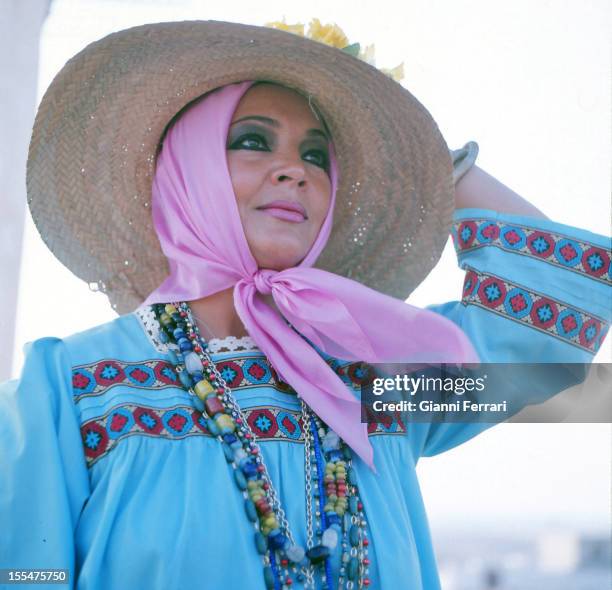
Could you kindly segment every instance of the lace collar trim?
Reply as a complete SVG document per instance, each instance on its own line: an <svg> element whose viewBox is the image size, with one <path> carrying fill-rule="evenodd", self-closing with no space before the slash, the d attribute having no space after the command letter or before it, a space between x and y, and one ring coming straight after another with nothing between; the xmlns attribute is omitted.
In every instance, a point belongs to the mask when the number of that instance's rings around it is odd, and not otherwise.
<svg viewBox="0 0 612 590"><path fill-rule="evenodd" d="M148 305L140 307L133 312L139 321L148 339L155 350L161 353L167 353L168 349L178 350L177 346L171 343L165 344L159 338L160 325L151 306ZM225 338L214 338L208 341L208 351L213 354L219 353L230 352L258 351L260 350L256 344L250 336L239 337L229 336Z"/></svg>

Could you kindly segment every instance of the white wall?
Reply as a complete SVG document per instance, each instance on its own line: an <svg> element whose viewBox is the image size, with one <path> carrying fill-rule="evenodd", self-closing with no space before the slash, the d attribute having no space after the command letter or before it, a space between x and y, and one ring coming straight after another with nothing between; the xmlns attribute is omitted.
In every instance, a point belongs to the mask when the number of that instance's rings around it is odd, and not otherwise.
<svg viewBox="0 0 612 590"><path fill-rule="evenodd" d="M0 15L0 89L0 173L0 311L0 332L3 336L0 346L0 383L9 377L12 369L13 341L16 319L14 311L16 309L25 211L25 169L30 132L34 117L37 100L38 54L40 31L48 12L50 0L2 0Z"/></svg>

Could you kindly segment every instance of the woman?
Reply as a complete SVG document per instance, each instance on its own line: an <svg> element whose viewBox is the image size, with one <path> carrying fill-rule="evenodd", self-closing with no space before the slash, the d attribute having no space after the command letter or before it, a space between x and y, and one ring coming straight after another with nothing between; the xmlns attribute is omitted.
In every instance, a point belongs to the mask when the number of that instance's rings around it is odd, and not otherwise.
<svg viewBox="0 0 612 590"><path fill-rule="evenodd" d="M3 385L1 447L4 451L0 514L11 535L2 541L2 568L68 568L71 586L81 588L440 588L415 468L418 458L445 451L482 431L488 424L409 424L393 416L361 425L358 399L366 362L409 361L589 361L603 340L609 320L609 239L553 222L478 169L459 168L454 236L461 264L467 271L463 300L421 311L389 295L407 295L434 265L445 242L454 198L450 157L436 126L421 105L395 82L345 52L285 32L225 23L165 23L117 33L89 47L66 66L41 104L31 147L28 181L33 216L52 250L85 280L98 279L121 315L116 320L64 339L42 338L31 344L21 378ZM109 213L102 232L87 232L81 222L98 207ZM63 164L63 176L44 173ZM588 256L569 258L570 246Z"/></svg>

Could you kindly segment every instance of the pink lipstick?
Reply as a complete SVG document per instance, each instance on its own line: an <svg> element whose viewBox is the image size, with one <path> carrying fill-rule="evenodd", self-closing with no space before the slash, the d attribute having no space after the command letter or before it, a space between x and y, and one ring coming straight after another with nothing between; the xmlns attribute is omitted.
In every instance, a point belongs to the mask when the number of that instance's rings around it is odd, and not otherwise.
<svg viewBox="0 0 612 590"><path fill-rule="evenodd" d="M301 223L308 219L304 207L298 202L282 200L276 200L257 208L276 218L296 223Z"/></svg>

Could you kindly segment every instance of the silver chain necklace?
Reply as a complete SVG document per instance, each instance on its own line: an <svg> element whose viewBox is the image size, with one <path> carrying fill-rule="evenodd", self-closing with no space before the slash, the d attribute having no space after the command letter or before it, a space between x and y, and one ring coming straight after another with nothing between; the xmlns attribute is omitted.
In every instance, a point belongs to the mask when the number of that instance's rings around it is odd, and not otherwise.
<svg viewBox="0 0 612 590"><path fill-rule="evenodd" d="M240 417L244 426L255 440L257 439L225 380L217 369L216 364L209 358L211 362L210 367L223 389L222 398L231 409L232 418ZM269 492L271 503L278 515L280 524L291 543L296 545L285 514L264 462L259 463L264 467L263 477L270 483ZM308 470L305 475L307 491L307 519L309 534L309 543L307 547L309 549L313 546L312 519L312 506L309 492L311 487L310 446L308 442L308 450L305 461L308 466ZM302 572L305 578L304 589L315 589L314 574L314 566L310 563L306 566L302 566ZM301 400L305 439L308 439L307 433L311 430L307 427L310 419L310 411L305 403ZM187 310L188 316L193 325L198 326L193 319L199 319L188 305Z"/></svg>
<svg viewBox="0 0 612 590"><path fill-rule="evenodd" d="M342 538L342 563L337 586L338 590L345 584L346 590L368 586L371 582L367 578L369 561L365 533L366 524L361 504L354 488L357 484L349 455L345 460L338 463L342 472L338 489L339 495L346 497L339 487L353 486L352 495L349 499L348 512L346 502L341 513L344 524L328 524L322 512L328 513L321 500L324 496L322 478L327 471L321 460L320 437L332 435L337 440L331 443L332 453L339 453L338 436L330 430L326 432L324 425L300 397L301 415L304 438L305 498L307 538L306 551L321 549L325 546L333 549L336 545L341 527L344 531ZM173 363L181 381L193 397L197 398L188 374L196 373L193 356L200 357L199 368L206 367L228 414L240 428L246 438L255 442L257 438L226 382L207 351L207 345L200 335L193 312L187 302L168 305L176 312L177 308L181 309L187 322L187 329L193 329L192 339L199 344L197 351L186 354L184 365L180 360ZM315 563L303 559L305 551L297 545L289 528L289 524L260 452L251 445L250 449L255 455L261 477L266 483L267 498L277 518L277 522L291 546L286 555L294 565L282 564L287 576L290 569L299 573L304 589L315 590ZM322 544L314 545L314 526L326 523L322 526L328 527L322 537ZM264 574L276 566L272 552L269 558L264 558ZM327 561L323 578L324 584L331 573ZM318 493L313 494L312 483L317 478ZM318 497L317 510L313 506L313 495ZM241 486L243 498L248 499L248 492ZM164 321L165 326L171 319L167 314ZM333 526L338 526L338 533L334 533ZM283 590L289 590L288 584L282 586ZM259 531L259 525L254 521L255 529ZM184 370L187 382L181 375ZM237 469L235 459L231 464ZM331 514L338 518L332 508ZM321 561L320 553L316 563ZM318 523L320 515L323 522ZM332 462L339 461L337 456ZM323 534L317 530L317 535Z"/></svg>

